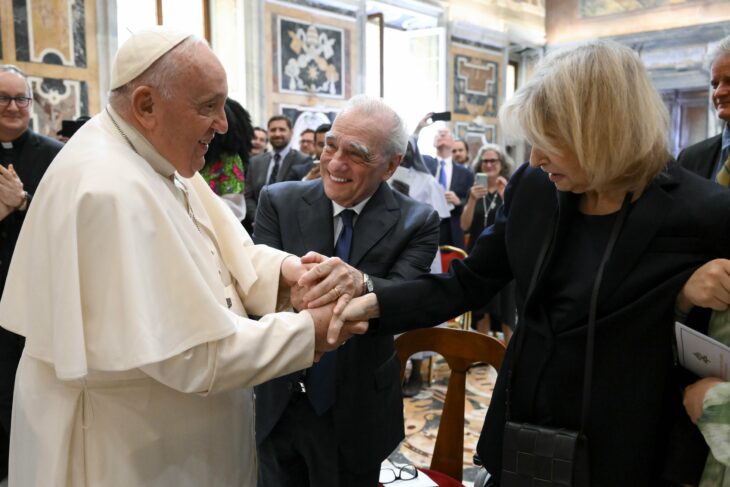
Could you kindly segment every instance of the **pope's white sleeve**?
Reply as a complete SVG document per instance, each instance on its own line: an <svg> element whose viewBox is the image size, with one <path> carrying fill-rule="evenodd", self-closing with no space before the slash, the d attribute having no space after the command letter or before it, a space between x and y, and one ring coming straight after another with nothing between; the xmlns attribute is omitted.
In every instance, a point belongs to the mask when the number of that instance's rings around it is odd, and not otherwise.
<svg viewBox="0 0 730 487"><path fill-rule="evenodd" d="M309 313L287 313L266 314L258 322L232 314L236 322L236 332L220 340L201 344L165 360L140 367L142 371L154 379L178 391L205 395L239 387L248 387L260 384L273 378L310 367L314 356L314 325Z"/></svg>

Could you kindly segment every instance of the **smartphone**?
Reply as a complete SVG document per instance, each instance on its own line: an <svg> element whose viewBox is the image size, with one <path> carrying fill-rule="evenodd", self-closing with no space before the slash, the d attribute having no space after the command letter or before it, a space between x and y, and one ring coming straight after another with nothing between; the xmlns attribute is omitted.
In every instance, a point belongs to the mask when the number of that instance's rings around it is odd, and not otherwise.
<svg viewBox="0 0 730 487"><path fill-rule="evenodd" d="M475 184L480 185L484 187L488 187L488 175L485 173L476 173L475 178Z"/></svg>
<svg viewBox="0 0 730 487"><path fill-rule="evenodd" d="M433 121L450 121L451 119L451 113L450 111L447 111L443 112L434 112L431 117L432 122Z"/></svg>

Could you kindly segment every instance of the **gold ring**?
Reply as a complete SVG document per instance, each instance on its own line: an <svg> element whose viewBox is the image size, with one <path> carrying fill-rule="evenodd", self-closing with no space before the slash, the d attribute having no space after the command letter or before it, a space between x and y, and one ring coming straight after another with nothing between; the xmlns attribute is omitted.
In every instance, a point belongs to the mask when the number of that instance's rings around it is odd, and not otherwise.
<svg viewBox="0 0 730 487"><path fill-rule="evenodd" d="M336 297L339 298L341 296L341 292L337 286L336 285L333 289L336 293Z"/></svg>

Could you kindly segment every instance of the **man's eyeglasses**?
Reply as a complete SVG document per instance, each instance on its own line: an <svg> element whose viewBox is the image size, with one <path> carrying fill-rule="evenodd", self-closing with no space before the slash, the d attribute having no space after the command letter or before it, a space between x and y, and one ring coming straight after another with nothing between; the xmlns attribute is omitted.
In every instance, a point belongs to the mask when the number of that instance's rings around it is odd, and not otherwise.
<svg viewBox="0 0 730 487"><path fill-rule="evenodd" d="M414 465L406 464L396 470L389 468L383 468L380 470L379 483L384 485L392 483L397 480L401 480L405 481L415 479L418 475L418 470Z"/></svg>
<svg viewBox="0 0 730 487"><path fill-rule="evenodd" d="M486 164L496 164L500 162L500 160L498 159L483 159L482 158L481 163Z"/></svg>
<svg viewBox="0 0 730 487"><path fill-rule="evenodd" d="M14 97L10 96L0 95L0 106L7 107L13 100L18 108L27 108L30 104L33 98L22 96L16 96Z"/></svg>

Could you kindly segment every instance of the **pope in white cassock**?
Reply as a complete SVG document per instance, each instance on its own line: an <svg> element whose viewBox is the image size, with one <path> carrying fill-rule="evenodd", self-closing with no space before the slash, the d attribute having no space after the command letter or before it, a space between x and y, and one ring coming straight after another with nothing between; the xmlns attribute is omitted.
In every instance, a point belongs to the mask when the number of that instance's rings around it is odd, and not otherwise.
<svg viewBox="0 0 730 487"><path fill-rule="evenodd" d="M299 259L266 247L254 246L238 222L197 173L213 134L228 130L223 108L227 93L226 72L204 41L185 34L156 29L135 34L120 49L112 67L110 105L75 134L51 165L39 187L19 239L0 307L0 325L26 337L26 347L17 372L11 443L9 486L255 486L256 469L252 385L311 366L316 352L328 349L325 337L329 315L325 309L274 313L289 306L289 288L305 271ZM247 314L264 316L259 322L248 319Z"/></svg>

